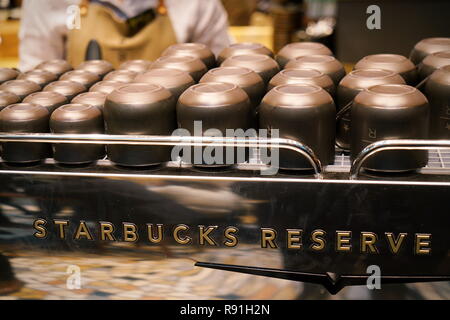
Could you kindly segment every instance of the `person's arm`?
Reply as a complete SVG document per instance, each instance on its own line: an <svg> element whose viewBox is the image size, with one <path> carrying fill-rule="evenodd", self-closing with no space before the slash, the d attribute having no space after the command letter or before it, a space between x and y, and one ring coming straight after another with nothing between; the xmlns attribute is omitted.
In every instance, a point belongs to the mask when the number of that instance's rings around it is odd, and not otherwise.
<svg viewBox="0 0 450 320"><path fill-rule="evenodd" d="M222 49L230 45L232 41L228 31L229 24L228 23L228 16L220 0L200 0L197 9L197 17L194 23L194 27L192 35L192 42L198 42L207 44L216 55L219 54Z"/></svg>
<svg viewBox="0 0 450 320"><path fill-rule="evenodd" d="M21 25L19 35L20 42L19 49L19 70L26 71L33 68L42 61L53 59L63 59L65 54L65 43L66 27L65 23L67 7L78 1L45 0L47 1L31 0L24 0L22 7Z"/></svg>
<svg viewBox="0 0 450 320"><path fill-rule="evenodd" d="M228 31L228 16L220 1L221 0L166 0L168 10L177 39L179 43L188 42L197 42L207 44L215 54L219 54L221 50L229 45L232 41Z"/></svg>

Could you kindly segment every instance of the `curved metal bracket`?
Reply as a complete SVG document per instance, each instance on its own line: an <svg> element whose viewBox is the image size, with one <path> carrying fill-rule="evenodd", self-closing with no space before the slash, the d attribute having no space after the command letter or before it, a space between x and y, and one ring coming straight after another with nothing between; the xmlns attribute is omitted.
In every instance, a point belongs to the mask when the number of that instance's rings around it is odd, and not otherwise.
<svg viewBox="0 0 450 320"><path fill-rule="evenodd" d="M277 138L244 138L189 136L161 136L139 135L118 135L96 134L60 134L42 133L24 134L0 133L0 142L19 142L42 143L57 143L80 144L133 145L172 146L204 146L235 147L274 148L291 150L300 154L308 160L314 170L316 179L322 179L322 166L320 160L308 146L297 141L289 139Z"/></svg>
<svg viewBox="0 0 450 320"><path fill-rule="evenodd" d="M352 163L350 171L350 180L356 180L365 161L377 153L388 150L421 150L444 149L450 149L450 140L430 140L408 139L397 139L393 140L386 140L378 141L364 148L356 157Z"/></svg>
<svg viewBox="0 0 450 320"><path fill-rule="evenodd" d="M339 275L331 272L323 273L314 273L268 268L211 263L199 261L195 263L195 266L214 269L241 273L289 280L319 284L323 286L332 294L336 294L342 289L347 286L365 285L370 275ZM383 275L380 279L382 284L393 284L410 283L450 281L450 276L447 275L443 276L409 275L394 276L388 275Z"/></svg>

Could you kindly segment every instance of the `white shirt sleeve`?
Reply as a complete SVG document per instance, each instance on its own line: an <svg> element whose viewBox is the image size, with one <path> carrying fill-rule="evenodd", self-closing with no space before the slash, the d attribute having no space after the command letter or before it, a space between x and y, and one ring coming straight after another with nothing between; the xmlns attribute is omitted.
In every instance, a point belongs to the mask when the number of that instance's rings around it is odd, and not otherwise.
<svg viewBox="0 0 450 320"><path fill-rule="evenodd" d="M22 7L21 27L19 33L20 44L19 45L19 70L26 71L31 69L44 60L57 59L61 59L65 57L65 38L67 31L65 22L67 6L78 3L78 0L51 1L29 0L24 0Z"/></svg>
<svg viewBox="0 0 450 320"><path fill-rule="evenodd" d="M219 0L166 0L169 15L179 43L188 42L197 42L202 43L210 47L210 48L217 56L222 49L230 45L232 40L228 32L228 16L222 4Z"/></svg>

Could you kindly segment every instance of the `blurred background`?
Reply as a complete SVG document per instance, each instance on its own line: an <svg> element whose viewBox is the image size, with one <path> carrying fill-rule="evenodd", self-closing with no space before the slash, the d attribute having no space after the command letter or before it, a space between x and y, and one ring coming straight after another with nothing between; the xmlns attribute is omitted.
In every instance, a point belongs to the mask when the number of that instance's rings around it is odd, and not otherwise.
<svg viewBox="0 0 450 320"><path fill-rule="evenodd" d="M316 41L324 43L334 52L336 57L346 64L350 64L369 54L386 52L401 54L407 56L416 42L427 37L448 37L450 32L450 0L380 0L376 1L354 0L221 0L229 16L230 32L237 42L259 42L276 52L287 43L298 41ZM0 0L0 67L18 67L18 33L20 25L21 8L22 0ZM368 6L374 4L381 7L381 29L369 30L366 26L366 21L369 16L366 12Z"/></svg>

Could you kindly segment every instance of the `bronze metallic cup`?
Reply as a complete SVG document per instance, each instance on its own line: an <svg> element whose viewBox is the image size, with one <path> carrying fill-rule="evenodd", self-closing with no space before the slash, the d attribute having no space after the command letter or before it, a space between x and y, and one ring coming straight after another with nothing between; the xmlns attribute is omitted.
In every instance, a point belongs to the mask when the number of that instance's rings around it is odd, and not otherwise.
<svg viewBox="0 0 450 320"><path fill-rule="evenodd" d="M351 157L352 161L367 146L377 141L389 139L428 139L429 107L427 99L419 90L411 86L396 84L385 84L371 87L359 93L354 100L351 112L352 125L351 132ZM374 155L363 164L364 168L375 171L388 172L398 172L414 170L427 165L428 155L427 151L405 150L388 150Z"/></svg>
<svg viewBox="0 0 450 320"><path fill-rule="evenodd" d="M281 49L276 56L276 60L281 68L285 68L286 64L290 61L298 57L312 55L332 55L331 50L324 45L320 43L314 42L296 42L288 44Z"/></svg>
<svg viewBox="0 0 450 320"><path fill-rule="evenodd" d="M232 56L226 59L221 65L223 67L245 67L250 69L259 74L263 80L266 86L272 77L279 72L279 67L276 61L270 57L266 55L260 54L249 54L247 55L240 55Z"/></svg>
<svg viewBox="0 0 450 320"><path fill-rule="evenodd" d="M320 71L313 69L296 69L288 68L281 71L270 80L268 87L268 91L279 85L290 84L309 84L316 85L321 87L325 90L334 98L335 92L335 86L332 80L329 76L325 74Z"/></svg>
<svg viewBox="0 0 450 320"><path fill-rule="evenodd" d="M346 75L345 70L342 64L337 59L332 56L326 55L312 55L308 56L304 56L296 58L290 61L286 64L286 68L301 69L308 68L317 70L329 76L333 81L335 86L337 86L342 78Z"/></svg>
<svg viewBox="0 0 450 320"><path fill-rule="evenodd" d="M335 121L336 109L332 98L325 90L318 86L305 84L288 84L275 87L266 94L262 101L259 112L259 123L261 129L273 130L278 129L280 138L292 139L304 143L312 149L323 165L331 164L334 162L335 128ZM279 162L282 169L298 170L311 169L311 165L304 157L293 151L280 149L279 158Z"/></svg>
<svg viewBox="0 0 450 320"><path fill-rule="evenodd" d="M79 83L74 81L64 80L60 80L51 83L44 87L43 91L57 92L65 96L69 102L73 97L74 97L80 93L86 91L86 87Z"/></svg>
<svg viewBox="0 0 450 320"><path fill-rule="evenodd" d="M433 73L436 70L444 66L449 65L450 65L450 50L447 51L437 52L429 55L425 58L424 59L419 66L419 76L422 81L424 79Z"/></svg>
<svg viewBox="0 0 450 320"><path fill-rule="evenodd" d="M11 133L45 133L49 132L49 113L46 108L35 104L25 103L14 104L4 108L0 113L0 131ZM49 144L45 143L8 142L7 142L2 143L2 157L5 162L16 163L20 164L36 162L44 159L51 155L51 149Z"/></svg>
<svg viewBox="0 0 450 320"><path fill-rule="evenodd" d="M169 46L166 50L163 51L162 56L176 55L187 56L192 56L197 58L201 60L205 64L208 69L214 68L216 65L216 60L214 55L210 49L205 45L201 43L180 43Z"/></svg>
<svg viewBox="0 0 450 320"><path fill-rule="evenodd" d="M274 57L273 52L263 45L259 43L245 42L241 43L235 43L223 49L220 53L217 59L217 64L220 65L228 58L232 56L240 55L257 54L261 54L266 55L272 58Z"/></svg>
<svg viewBox="0 0 450 320"><path fill-rule="evenodd" d="M105 76L104 79L105 80L109 81L113 81L125 83L129 83L133 81L139 73L131 70L123 69L120 70L112 71Z"/></svg>
<svg viewBox="0 0 450 320"><path fill-rule="evenodd" d="M136 59L137 60L132 60L126 61L119 66L119 70L125 70L132 71L137 73L141 73L147 71L152 64L153 62L148 60Z"/></svg>
<svg viewBox="0 0 450 320"><path fill-rule="evenodd" d="M135 78L134 82L147 83L158 85L162 86L171 92L175 99L178 100L179 96L188 88L195 83L193 79L188 72L176 69L160 68L154 68L156 69L151 69L144 73L140 74Z"/></svg>
<svg viewBox="0 0 450 320"><path fill-rule="evenodd" d="M253 108L256 112L256 108L260 105L261 100L265 93L265 86L262 78L255 72L250 69L243 67L220 67L209 70L201 79L199 83L215 82L219 82L235 84L245 91L249 97Z"/></svg>
<svg viewBox="0 0 450 320"><path fill-rule="evenodd" d="M99 82L98 82L92 86L89 90L91 92L100 92L108 94L115 90L116 89L124 85L125 84L121 82L104 80Z"/></svg>
<svg viewBox="0 0 450 320"><path fill-rule="evenodd" d="M84 70L89 71L97 75L101 78L102 78L108 73L114 69L112 64L110 62L103 60L89 60L82 63L78 66L75 68L78 70Z"/></svg>
<svg viewBox="0 0 450 320"><path fill-rule="evenodd" d="M86 104L94 106L100 109L101 110L103 110L105 101L107 96L107 93L101 92L86 92L78 95L72 99L71 103L82 104Z"/></svg>
<svg viewBox="0 0 450 320"><path fill-rule="evenodd" d="M423 61L424 58L430 54L441 51L450 50L450 38L426 38L417 43L413 49L410 54L410 60L416 65Z"/></svg>
<svg viewBox="0 0 450 320"><path fill-rule="evenodd" d="M102 114L99 108L85 104L67 104L60 107L51 114L50 121L50 129L52 133L75 134L100 134L104 133L104 126ZM105 153L105 146L93 144L54 144L53 147L55 161L65 164L83 164L93 162L104 157Z"/></svg>
<svg viewBox="0 0 450 320"><path fill-rule="evenodd" d="M96 74L92 72L85 70L72 70L74 71L69 71L63 74L60 78L60 80L67 80L77 82L83 85L87 89L88 89L97 82L100 81L100 77Z"/></svg>
<svg viewBox="0 0 450 320"><path fill-rule="evenodd" d="M359 69L351 72L342 79L337 89L336 102L338 112L354 99L357 94L366 89L376 85L385 84L405 84L404 79L398 74L392 71L377 69ZM337 124L336 143L342 148L348 150L350 147L350 136L351 120L350 118L351 112L350 110L344 114Z"/></svg>
<svg viewBox="0 0 450 320"><path fill-rule="evenodd" d="M450 140L450 65L447 65L433 72L427 81L425 85L424 91L429 101L430 107L430 139L445 139Z"/></svg>
<svg viewBox="0 0 450 320"><path fill-rule="evenodd" d="M354 68L355 70L360 69L382 69L392 71L400 74L408 85L415 86L418 82L418 77L416 68L414 64L407 58L401 55L393 54L373 54L375 55L370 55L363 58L357 62Z"/></svg>
<svg viewBox="0 0 450 320"><path fill-rule="evenodd" d="M22 101L25 103L30 103L39 105L44 107L48 110L50 115L59 107L69 102L68 101L67 98L63 95L57 92L47 91L42 92L37 92L29 95Z"/></svg>
<svg viewBox="0 0 450 320"><path fill-rule="evenodd" d="M245 91L234 84L209 82L195 85L186 90L179 98L177 106L177 117L178 127L188 130L191 136L200 135L207 136L217 134L223 136L227 136L227 129L233 130L242 129L244 132L251 127L253 114L249 98ZM240 162L245 161L248 156L247 151L244 147L239 149L232 147L227 148L217 147L198 147L196 148L191 148L190 157L183 156L184 161L192 163L195 166L202 166L220 167L234 164ZM233 150L233 158L229 153ZM203 156L197 157L198 153ZM212 158L204 157L210 155ZM201 127L196 128L196 124ZM210 131L215 129L215 133ZM220 155L219 150L223 151ZM211 152L206 152L210 149Z"/></svg>
<svg viewBox="0 0 450 320"><path fill-rule="evenodd" d="M5 82L7 81L16 79L19 75L20 74L19 71L16 70L11 68L0 68L0 85Z"/></svg>
<svg viewBox="0 0 450 320"><path fill-rule="evenodd" d="M43 70L39 69L35 69L19 75L16 79L24 80L28 80L36 83L42 88L44 87L51 82L56 80L58 78L55 74L48 71Z"/></svg>
<svg viewBox="0 0 450 320"><path fill-rule="evenodd" d="M14 104L20 102L20 97L13 93L7 91L1 90L0 91L0 111L9 105Z"/></svg>
<svg viewBox="0 0 450 320"><path fill-rule="evenodd" d="M193 78L195 82L198 82L203 75L207 72L207 68L205 64L199 59L191 56L162 56L154 62L150 68L152 69L159 68L163 68L176 69L184 71L188 73Z"/></svg>
<svg viewBox="0 0 450 320"><path fill-rule="evenodd" d="M107 134L138 135L171 135L176 128L175 99L169 91L161 86L152 84L142 83L133 83L123 85L108 95L105 104L103 112L106 125ZM117 145L111 145L107 147L107 153L110 160L117 164L127 166L146 166L158 164L163 162L170 161L171 147L161 146L139 146Z"/></svg>
<svg viewBox="0 0 450 320"><path fill-rule="evenodd" d="M35 69L39 69L43 70L48 71L54 74L58 77L62 75L64 73L68 71L72 70L72 66L66 61L65 60L53 59L55 60L51 60L45 61L37 65Z"/></svg>
<svg viewBox="0 0 450 320"><path fill-rule="evenodd" d="M22 100L28 95L34 92L40 91L41 87L36 83L28 80L9 80L0 85L0 90L2 90L10 92L15 94Z"/></svg>

